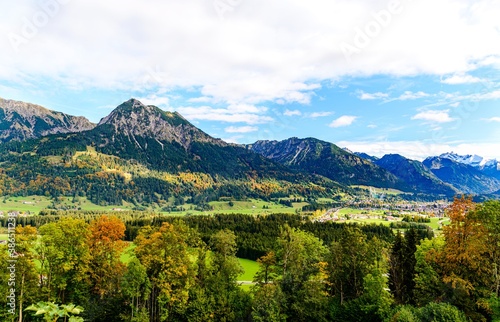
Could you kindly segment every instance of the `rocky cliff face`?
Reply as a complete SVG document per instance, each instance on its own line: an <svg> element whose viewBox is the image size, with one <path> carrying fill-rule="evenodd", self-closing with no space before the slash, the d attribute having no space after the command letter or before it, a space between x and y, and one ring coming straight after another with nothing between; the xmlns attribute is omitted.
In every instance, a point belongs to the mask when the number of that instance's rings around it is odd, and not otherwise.
<svg viewBox="0 0 500 322"><path fill-rule="evenodd" d="M92 129L96 126L87 119L83 117L73 116L58 112L52 111L38 105L12 100L7 100L0 98L0 142L5 142L15 140L21 141L29 139L38 138L51 134L79 132Z"/></svg>
<svg viewBox="0 0 500 322"><path fill-rule="evenodd" d="M153 138L159 143L163 141L172 142L177 142L187 150L193 142L208 143L214 144L220 146L228 146L226 142L212 137L195 127L176 112L166 112L154 106L148 106L135 99L130 99L119 106L99 122L98 127L105 126L112 127L116 133L127 136L138 143L135 137L146 137Z"/></svg>

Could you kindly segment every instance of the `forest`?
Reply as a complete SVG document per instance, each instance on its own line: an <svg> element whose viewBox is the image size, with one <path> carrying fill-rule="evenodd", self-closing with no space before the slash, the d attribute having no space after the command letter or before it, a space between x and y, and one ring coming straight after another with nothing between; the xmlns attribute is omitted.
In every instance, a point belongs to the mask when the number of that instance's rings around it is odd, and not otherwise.
<svg viewBox="0 0 500 322"><path fill-rule="evenodd" d="M272 215L263 216L229 215L170 217L144 213L47 212L37 216L18 218L12 213L2 219L3 227L9 227L7 243L2 245L0 279L2 298L0 313L2 321L396 321L494 321L500 319L500 215L500 201L492 201L476 204L470 198L456 198L446 212L451 221L435 236L423 227L424 223L394 230L386 226L312 222L305 215ZM243 271L237 257L257 260L259 269L250 285L240 285L236 278Z"/></svg>

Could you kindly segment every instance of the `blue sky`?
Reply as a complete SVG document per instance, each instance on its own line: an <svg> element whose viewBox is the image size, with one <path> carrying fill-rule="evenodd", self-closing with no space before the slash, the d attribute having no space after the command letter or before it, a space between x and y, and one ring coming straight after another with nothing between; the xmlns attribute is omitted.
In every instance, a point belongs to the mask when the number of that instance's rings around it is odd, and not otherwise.
<svg viewBox="0 0 500 322"><path fill-rule="evenodd" d="M452 150L460 154L475 153L488 158L500 158L500 5L499 1L425 0L351 0L276 0L271 2L258 0L203 0L167 1L27 0L0 4L0 97L30 102L73 115L83 115L96 123L123 101L133 97L166 110L178 112L210 135L238 143L251 143L260 139L280 140L290 137L316 137L350 149L380 156L386 153L399 153L411 158L420 159Z"/></svg>

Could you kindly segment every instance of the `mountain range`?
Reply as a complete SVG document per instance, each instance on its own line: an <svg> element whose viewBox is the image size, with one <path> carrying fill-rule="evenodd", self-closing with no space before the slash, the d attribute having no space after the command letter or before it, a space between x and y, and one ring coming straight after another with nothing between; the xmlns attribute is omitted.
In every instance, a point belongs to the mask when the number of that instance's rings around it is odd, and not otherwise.
<svg viewBox="0 0 500 322"><path fill-rule="evenodd" d="M248 197L270 198L288 196L292 194L314 197L353 193L351 185L358 185L397 189L404 192L431 195L437 198L463 194L490 194L500 190L500 166L496 160L485 160L476 156L461 156L451 153L429 158L421 162L393 154L379 158L362 153L352 153L331 143L312 138L292 138L281 141L260 141L246 145L232 144L212 137L196 127L176 112L166 112L154 106L146 105L133 98L121 104L95 125L83 117L76 117L53 111L34 104L0 99L0 194L14 194L23 195L36 194L85 196L96 203L119 204L123 201L164 204L173 197L182 196L201 203L225 197L241 198Z"/></svg>
<svg viewBox="0 0 500 322"><path fill-rule="evenodd" d="M79 132L92 129L95 125L84 117L73 116L62 113L49 110L41 106L12 100L7 100L0 98L0 142L7 142L13 140L25 140L35 138L39 138L51 134Z"/></svg>

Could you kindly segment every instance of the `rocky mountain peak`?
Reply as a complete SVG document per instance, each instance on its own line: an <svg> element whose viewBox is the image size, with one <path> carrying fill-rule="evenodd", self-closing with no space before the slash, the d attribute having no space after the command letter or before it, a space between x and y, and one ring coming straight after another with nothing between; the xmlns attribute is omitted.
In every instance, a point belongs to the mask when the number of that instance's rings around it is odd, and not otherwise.
<svg viewBox="0 0 500 322"><path fill-rule="evenodd" d="M200 142L211 143L223 146L228 145L223 141L212 137L197 128L184 118L178 112L170 112L164 111L157 107L152 105L146 105L136 99L133 98L121 104L108 115L99 122L98 127L109 126L113 128L115 133L124 135L134 140L136 136L152 138L159 142L161 141L176 142L182 145L185 149L189 148L192 142Z"/></svg>
<svg viewBox="0 0 500 322"><path fill-rule="evenodd" d="M92 129L96 126L84 117L78 116L74 116L50 110L39 105L18 101L4 99L0 98L0 141L5 142L12 140L23 140L37 138L52 134L80 132Z"/></svg>

